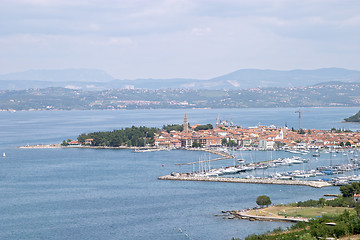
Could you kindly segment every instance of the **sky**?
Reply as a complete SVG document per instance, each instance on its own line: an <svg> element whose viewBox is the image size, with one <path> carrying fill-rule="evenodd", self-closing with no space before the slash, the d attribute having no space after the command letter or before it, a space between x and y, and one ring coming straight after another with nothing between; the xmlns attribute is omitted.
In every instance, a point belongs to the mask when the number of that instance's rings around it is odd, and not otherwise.
<svg viewBox="0 0 360 240"><path fill-rule="evenodd" d="M338 67L356 70L360 70L360 0L188 0L0 0L0 74L24 71L32 69L46 69L87 68L100 69L119 79L156 78L184 78L209 79L241 69L251 68L281 70L304 69L313 69L327 67Z"/></svg>

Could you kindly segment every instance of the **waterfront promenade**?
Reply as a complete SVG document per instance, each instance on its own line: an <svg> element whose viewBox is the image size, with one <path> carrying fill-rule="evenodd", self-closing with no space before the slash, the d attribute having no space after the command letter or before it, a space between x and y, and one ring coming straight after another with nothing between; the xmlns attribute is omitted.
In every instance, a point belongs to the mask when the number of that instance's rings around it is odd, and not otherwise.
<svg viewBox="0 0 360 240"><path fill-rule="evenodd" d="M178 175L171 176L173 175L168 175L162 176L157 179L162 180L168 180L191 181L196 181L219 182L242 183L262 184L266 184L287 185L295 185L308 186L316 188L320 188L324 187L333 186L333 185L327 182L321 181L312 181L290 180L281 180L277 179L259 178L250 179L242 178L219 177L207 177L193 176L189 176L185 174L178 174Z"/></svg>

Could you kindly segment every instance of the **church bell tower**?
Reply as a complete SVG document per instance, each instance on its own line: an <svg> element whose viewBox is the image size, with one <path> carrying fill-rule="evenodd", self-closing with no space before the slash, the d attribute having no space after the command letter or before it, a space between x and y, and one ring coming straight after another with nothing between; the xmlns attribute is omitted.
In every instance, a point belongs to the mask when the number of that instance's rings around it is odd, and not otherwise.
<svg viewBox="0 0 360 240"><path fill-rule="evenodd" d="M185 112L184 121L184 125L183 123L184 127L184 132L187 133L189 132L189 125L187 115Z"/></svg>

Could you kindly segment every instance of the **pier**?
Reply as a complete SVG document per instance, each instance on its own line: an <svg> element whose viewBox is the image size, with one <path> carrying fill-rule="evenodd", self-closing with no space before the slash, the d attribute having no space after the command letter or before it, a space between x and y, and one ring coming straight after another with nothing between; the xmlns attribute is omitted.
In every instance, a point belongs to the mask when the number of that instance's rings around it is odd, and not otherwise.
<svg viewBox="0 0 360 240"><path fill-rule="evenodd" d="M241 183L264 184L288 185L294 185L307 186L316 188L320 188L324 187L333 186L333 185L327 182L321 181L312 181L290 180L271 179L267 178L256 178L252 179L240 178L215 177L210 177L190 176L182 174L178 174L178 175L171 176L173 175L168 175L162 176L157 179L162 180L168 180L191 181L197 181L216 182L220 182Z"/></svg>

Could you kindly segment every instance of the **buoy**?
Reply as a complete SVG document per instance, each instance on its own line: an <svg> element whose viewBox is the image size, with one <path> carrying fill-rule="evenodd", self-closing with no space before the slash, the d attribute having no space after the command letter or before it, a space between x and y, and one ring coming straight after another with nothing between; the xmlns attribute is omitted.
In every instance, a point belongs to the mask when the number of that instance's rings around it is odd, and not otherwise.
<svg viewBox="0 0 360 240"><path fill-rule="evenodd" d="M162 167L164 167L164 164L162 164Z"/></svg>

